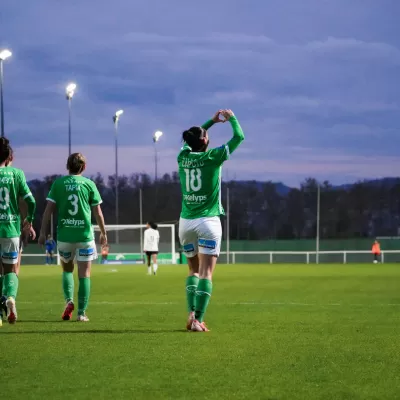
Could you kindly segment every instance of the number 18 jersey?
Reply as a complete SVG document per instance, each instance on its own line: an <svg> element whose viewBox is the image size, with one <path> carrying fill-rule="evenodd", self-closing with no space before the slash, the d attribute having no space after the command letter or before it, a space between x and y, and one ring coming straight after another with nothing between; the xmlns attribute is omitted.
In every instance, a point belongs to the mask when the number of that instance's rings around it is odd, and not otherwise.
<svg viewBox="0 0 400 400"><path fill-rule="evenodd" d="M57 236L58 241L70 243L87 242L94 240L94 235L91 220L91 207L101 204L102 200L95 183L89 179L79 175L70 175L55 179L46 200L56 203L58 215Z"/></svg>
<svg viewBox="0 0 400 400"><path fill-rule="evenodd" d="M182 194L182 208L181 217L187 219L195 219L205 217L211 217L223 215L224 211L221 201L221 179L222 165L229 157L229 149L227 145L222 146L218 148L209 150L205 152L192 152L189 146L185 144L178 156L179 175L180 179Z"/></svg>

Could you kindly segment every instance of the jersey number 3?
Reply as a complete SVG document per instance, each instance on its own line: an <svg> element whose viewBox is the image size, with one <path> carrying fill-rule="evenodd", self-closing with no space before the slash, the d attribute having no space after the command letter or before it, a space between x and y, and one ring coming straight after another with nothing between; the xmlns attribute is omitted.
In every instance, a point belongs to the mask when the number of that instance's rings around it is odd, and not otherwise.
<svg viewBox="0 0 400 400"><path fill-rule="evenodd" d="M78 212L78 196L74 194L71 194L68 198L73 208L72 210L70 209L68 209L69 214L73 216L77 214Z"/></svg>
<svg viewBox="0 0 400 400"><path fill-rule="evenodd" d="M186 176L186 192L196 192L200 190L201 190L202 184L201 170L198 168L194 169L184 169Z"/></svg>

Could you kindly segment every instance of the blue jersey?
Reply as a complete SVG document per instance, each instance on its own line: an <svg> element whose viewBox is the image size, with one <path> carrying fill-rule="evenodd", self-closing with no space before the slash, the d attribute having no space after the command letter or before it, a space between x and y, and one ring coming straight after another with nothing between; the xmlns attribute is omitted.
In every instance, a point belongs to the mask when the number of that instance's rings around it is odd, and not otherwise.
<svg viewBox="0 0 400 400"><path fill-rule="evenodd" d="M47 240L45 243L46 251L51 252L55 249L55 241L53 240Z"/></svg>

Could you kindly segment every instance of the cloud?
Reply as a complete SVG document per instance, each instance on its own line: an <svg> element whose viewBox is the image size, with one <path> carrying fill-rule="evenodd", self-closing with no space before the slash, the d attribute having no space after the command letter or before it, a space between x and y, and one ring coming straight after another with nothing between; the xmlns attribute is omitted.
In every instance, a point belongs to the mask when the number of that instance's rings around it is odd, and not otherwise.
<svg viewBox="0 0 400 400"><path fill-rule="evenodd" d="M67 142L67 103L64 97L64 87L72 79L79 86L72 104L73 144L77 148L105 155L104 147L113 145L112 115L119 108L125 109L119 131L121 147L128 150L146 164L142 156L148 151L152 133L159 128L165 132L165 149L173 151L180 146L180 134L186 127L204 122L218 107L234 108L246 133L246 151L240 155L248 167L236 171L237 178L251 176L268 177L261 164L269 165L271 174L279 178L278 165L283 165L281 180L315 174L317 161L309 164L292 156L292 148L311 148L310 153L323 154L335 151L350 155L359 163L351 167L336 160L322 166L321 173L342 180L343 167L351 175L375 173L373 162L368 167L364 160L376 156L384 166L393 161L400 141L396 132L399 125L400 96L397 86L398 68L400 64L400 35L386 29L389 20L394 22L397 8L392 1L380 7L370 1L367 6L358 2L305 0L300 7L298 1L290 0L284 3L275 0L252 7L240 1L219 0L222 13L214 12L215 4L209 0L196 5L177 0L165 1L148 0L145 5L125 0L115 0L113 4L75 1L57 4L39 0L26 4L23 9L9 3L3 8L5 17L0 15L3 44L12 47L15 56L5 65L5 92L6 130L18 152L31 160L27 168L44 173L55 163L40 158L33 167L33 160L23 149L29 148L36 155L44 151L60 155ZM219 143L228 140L231 131L225 128L213 128L212 135ZM174 162L172 154L164 166L171 169ZM139 168L141 164L132 161L132 167ZM286 168L294 168L291 176Z"/></svg>

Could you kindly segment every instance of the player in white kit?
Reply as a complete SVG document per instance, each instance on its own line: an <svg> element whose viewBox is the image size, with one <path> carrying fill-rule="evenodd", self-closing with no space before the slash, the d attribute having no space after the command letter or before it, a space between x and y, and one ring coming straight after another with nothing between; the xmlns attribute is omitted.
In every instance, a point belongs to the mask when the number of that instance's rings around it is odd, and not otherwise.
<svg viewBox="0 0 400 400"><path fill-rule="evenodd" d="M144 234L144 251L146 255L147 259L148 271L148 275L152 275L152 268L153 270L153 274L156 275L158 267L157 261L157 257L159 250L159 243L160 237L157 224L153 222L147 222L147 228Z"/></svg>

